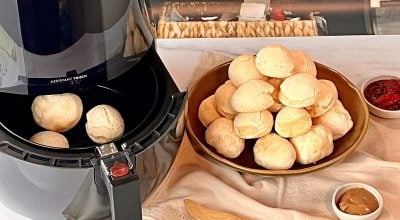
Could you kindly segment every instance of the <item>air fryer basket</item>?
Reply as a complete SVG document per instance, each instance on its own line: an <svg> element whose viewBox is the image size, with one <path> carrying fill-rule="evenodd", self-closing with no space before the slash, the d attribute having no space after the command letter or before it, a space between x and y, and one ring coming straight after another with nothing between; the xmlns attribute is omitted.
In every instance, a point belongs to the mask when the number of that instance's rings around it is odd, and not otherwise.
<svg viewBox="0 0 400 220"><path fill-rule="evenodd" d="M63 133L68 139L70 144L70 149L61 149L42 146L29 141L30 137L36 133L44 130L35 123L32 116L31 107L32 102L35 96L4 93L0 93L0 102L7 106L0 109L0 128L8 137L4 137L0 134L1 140L7 139L11 139L10 143L18 141L16 145L24 144L23 147L16 146L20 150L46 157L57 158L58 153L71 155L68 159L77 158L88 158L88 155L72 156L76 154L93 154L95 147L99 145L91 141L86 133L85 128L86 119L85 115L87 111L96 105L101 104L108 104L119 110L125 122L125 131L123 136L113 141L118 144L127 143L128 145L145 138L152 133L156 126L168 117L168 108L172 108L175 100L173 94L178 94L179 91L155 51L153 47L142 59L137 65L125 73L118 77L101 85L81 91L74 92L82 99L84 108L82 116L79 122L75 127L68 131ZM89 161L79 162L85 164Z"/></svg>
<svg viewBox="0 0 400 220"><path fill-rule="evenodd" d="M125 121L125 136L134 133L137 128L140 127L154 109L158 98L158 84L156 76L150 72L143 71L139 71L129 72L105 85L99 85L91 89L76 93L82 100L83 106L83 114L78 124L73 128L63 134L69 139L70 147L67 151L92 149L96 146L89 138L85 131L85 124L86 122L85 113L97 104L108 104L119 110ZM28 140L34 134L44 129L35 124L32 116L31 105L34 98L33 96L0 93L0 103L7 103L7 108L0 108L0 117L1 125L13 133L16 138L23 140ZM66 151L64 148L59 150Z"/></svg>
<svg viewBox="0 0 400 220"><path fill-rule="evenodd" d="M180 92L160 59L156 53L153 45L143 58L130 70L114 79L103 84L74 93L80 96L84 105L83 114L78 124L70 130L63 133L69 139L70 149L64 149L54 148L33 143L29 140L32 135L44 129L35 124L30 107L35 96L0 93L0 102L5 104L0 110L0 151L21 160L51 167L80 168L94 168L94 182L101 197L109 198L112 219L141 218L141 196L148 196L151 189L158 185L172 161L160 164L160 170L156 176L146 173L146 167L141 166L147 162L143 158L153 154L158 148L162 140L175 134L174 129L183 109L186 99L186 92ZM97 104L109 104L119 110L125 122L125 131L123 136L109 143L100 146L90 140L86 133L85 126L86 120L85 113ZM129 170L122 176L114 175L111 169L118 165L124 165ZM147 158L153 163L163 155L159 155L155 158ZM145 183L143 190L139 183Z"/></svg>

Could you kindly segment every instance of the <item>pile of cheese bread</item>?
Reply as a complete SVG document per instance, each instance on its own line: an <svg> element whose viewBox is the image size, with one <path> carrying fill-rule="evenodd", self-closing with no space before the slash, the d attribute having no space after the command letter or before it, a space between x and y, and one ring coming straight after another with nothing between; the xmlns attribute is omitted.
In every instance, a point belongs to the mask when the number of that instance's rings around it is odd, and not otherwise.
<svg viewBox="0 0 400 220"><path fill-rule="evenodd" d="M338 92L335 85L332 81L317 78L317 72L315 64L310 56L303 51L291 50L282 45L272 44L261 48L256 55L250 54L244 54L237 57L231 62L228 71L229 79L216 90L214 94L203 100L199 106L198 117L202 124L206 127L205 141L226 158L235 158L239 156L245 147L245 141L249 139L256 139L253 149L255 162L262 167L269 169L290 169L295 162L302 164L314 163L329 155L333 152L334 145L333 141L342 137L353 127L353 122L349 113L338 98Z"/></svg>

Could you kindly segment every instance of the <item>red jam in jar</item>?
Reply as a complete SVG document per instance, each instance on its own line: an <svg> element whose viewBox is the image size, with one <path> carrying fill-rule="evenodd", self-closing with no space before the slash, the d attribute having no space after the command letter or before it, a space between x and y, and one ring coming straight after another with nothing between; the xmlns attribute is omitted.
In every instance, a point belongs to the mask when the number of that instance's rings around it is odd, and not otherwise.
<svg viewBox="0 0 400 220"><path fill-rule="evenodd" d="M365 88L364 93L365 96L368 101L375 106L387 110L400 110L400 79L386 79L384 80L379 80L371 83Z"/></svg>

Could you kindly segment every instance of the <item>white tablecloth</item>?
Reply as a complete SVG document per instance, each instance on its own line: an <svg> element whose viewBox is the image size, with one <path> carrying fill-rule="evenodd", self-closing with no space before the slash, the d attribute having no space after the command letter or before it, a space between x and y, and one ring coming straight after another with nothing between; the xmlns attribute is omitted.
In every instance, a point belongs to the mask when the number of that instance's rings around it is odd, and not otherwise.
<svg viewBox="0 0 400 220"><path fill-rule="evenodd" d="M265 177L239 173L231 169L212 163L195 153L186 138L183 143L171 171L161 186L144 205L144 214L147 219L191 219L184 207L183 199L191 199L210 208L228 212L250 219L335 219L330 203L333 191L340 184L351 182L363 182L376 187L384 198L384 208L380 219L399 219L400 212L396 205L400 199L400 135L400 119L382 119L372 115L367 133L357 150L346 159L326 169L303 175L284 177ZM347 37L312 39L228 39L224 40L212 39L184 40L175 45L175 40L158 42L159 50L167 65L182 90L189 86L199 68L204 70L230 58L217 53L229 53L234 55L256 51L263 46L270 43L281 43L292 49L298 49L306 51L317 61L338 70L359 86L370 76L382 74L391 74L400 76L400 63L396 60L400 53L399 37L389 36L381 37L370 36L366 37ZM210 50L218 52L209 54ZM190 45L190 49L184 48Z"/></svg>

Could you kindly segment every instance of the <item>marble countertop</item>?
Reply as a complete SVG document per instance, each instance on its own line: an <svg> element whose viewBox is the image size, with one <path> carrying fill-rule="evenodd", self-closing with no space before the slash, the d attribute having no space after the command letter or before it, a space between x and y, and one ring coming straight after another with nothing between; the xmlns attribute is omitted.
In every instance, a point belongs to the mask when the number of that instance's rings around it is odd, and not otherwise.
<svg viewBox="0 0 400 220"><path fill-rule="evenodd" d="M193 39L157 39L156 44L158 53L180 89L186 90L192 78L201 56L204 51L212 51L237 55L245 53L256 53L259 49L265 45L276 43L284 45L290 49L302 50L308 53L315 61L330 67L340 72L359 87L370 77L380 75L391 75L400 76L400 35L368 35L364 36L332 36L310 37L265 38L245 38Z"/></svg>

